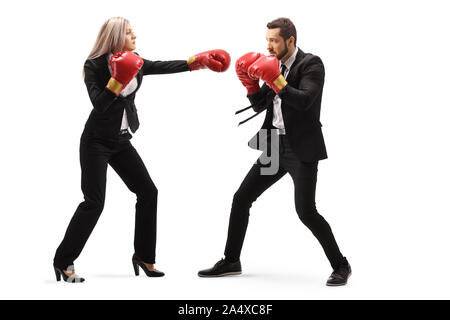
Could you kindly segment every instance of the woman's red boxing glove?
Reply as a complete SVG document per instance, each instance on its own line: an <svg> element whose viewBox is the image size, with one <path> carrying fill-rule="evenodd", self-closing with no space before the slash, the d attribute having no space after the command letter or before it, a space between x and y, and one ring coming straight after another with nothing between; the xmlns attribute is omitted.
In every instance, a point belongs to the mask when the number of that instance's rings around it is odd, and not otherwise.
<svg viewBox="0 0 450 320"><path fill-rule="evenodd" d="M135 76L143 65L143 59L129 51L122 51L113 55L110 60L111 70L112 75L106 87L108 89L117 95L122 91Z"/></svg>

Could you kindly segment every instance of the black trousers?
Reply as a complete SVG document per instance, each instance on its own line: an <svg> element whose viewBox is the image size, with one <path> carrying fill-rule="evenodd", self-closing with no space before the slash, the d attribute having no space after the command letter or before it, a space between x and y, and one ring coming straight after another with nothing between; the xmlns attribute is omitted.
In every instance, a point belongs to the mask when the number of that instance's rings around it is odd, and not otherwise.
<svg viewBox="0 0 450 320"><path fill-rule="evenodd" d="M129 190L136 194L137 198L136 204L134 249L137 256L147 263L155 263L155 257L157 212L157 196L158 192L140 156L129 140L130 135L126 136L117 141L106 140L90 137L83 134L80 141L80 159L82 175L81 186L84 197L84 201L80 203L68 227L64 237L56 252L54 259L55 266L65 269L78 258L97 222L104 207L107 167L108 163L115 170L127 186Z"/></svg>
<svg viewBox="0 0 450 320"><path fill-rule="evenodd" d="M330 263L335 270L343 260L343 256L340 251L333 235L331 228L324 218L317 212L315 204L315 195L317 176L317 168L318 162L303 162L299 160L292 150L286 136L280 136L279 153L279 169L277 173L273 175L261 175L260 169L263 166L259 160L253 165L237 191L234 195L229 223L228 236L225 251L225 259L231 262L239 260L249 220L249 211L252 204L261 194L286 174L289 173L293 180L295 188L295 205L297 213L300 219L312 232L321 244Z"/></svg>

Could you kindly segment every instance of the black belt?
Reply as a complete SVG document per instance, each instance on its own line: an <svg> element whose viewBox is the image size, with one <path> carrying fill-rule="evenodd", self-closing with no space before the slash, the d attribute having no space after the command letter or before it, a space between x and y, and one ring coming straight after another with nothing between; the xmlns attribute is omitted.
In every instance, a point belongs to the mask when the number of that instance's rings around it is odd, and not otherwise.
<svg viewBox="0 0 450 320"><path fill-rule="evenodd" d="M128 129L122 129L124 130L120 130L119 133L120 136L124 135L129 134L129 133Z"/></svg>

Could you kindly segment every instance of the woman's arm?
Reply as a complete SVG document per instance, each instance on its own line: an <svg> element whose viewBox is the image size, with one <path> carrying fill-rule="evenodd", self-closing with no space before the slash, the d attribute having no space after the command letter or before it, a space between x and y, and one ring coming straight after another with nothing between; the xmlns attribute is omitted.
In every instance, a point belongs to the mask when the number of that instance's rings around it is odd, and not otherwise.
<svg viewBox="0 0 450 320"><path fill-rule="evenodd" d="M143 71L143 75L154 74L164 74L177 73L187 71L192 71L207 68L216 72L223 72L227 70L230 62L230 55L224 50L220 49L216 49L203 52L190 57L187 61L185 60L159 61L153 61L144 59Z"/></svg>
<svg viewBox="0 0 450 320"><path fill-rule="evenodd" d="M190 71L189 67L186 60L159 61L154 61L143 59L144 61L143 68L143 75L156 74L164 74L177 73L186 71Z"/></svg>
<svg viewBox="0 0 450 320"><path fill-rule="evenodd" d="M95 110L102 113L106 111L110 106L118 97L112 92L104 86L99 85L96 74L96 70L94 65L92 61L87 60L84 66L85 76L84 81L86 85L90 99L92 103Z"/></svg>

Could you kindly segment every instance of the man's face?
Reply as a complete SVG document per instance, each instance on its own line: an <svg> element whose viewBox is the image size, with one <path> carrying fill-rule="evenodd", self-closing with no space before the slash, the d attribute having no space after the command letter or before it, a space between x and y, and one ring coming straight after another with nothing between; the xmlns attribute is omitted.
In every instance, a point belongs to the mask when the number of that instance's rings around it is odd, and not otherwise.
<svg viewBox="0 0 450 320"><path fill-rule="evenodd" d="M284 40L279 34L280 30L280 28L275 28L273 29L267 29L266 37L267 43L267 51L268 49L270 55L274 55L275 56L280 60L288 53L288 48L285 41Z"/></svg>

